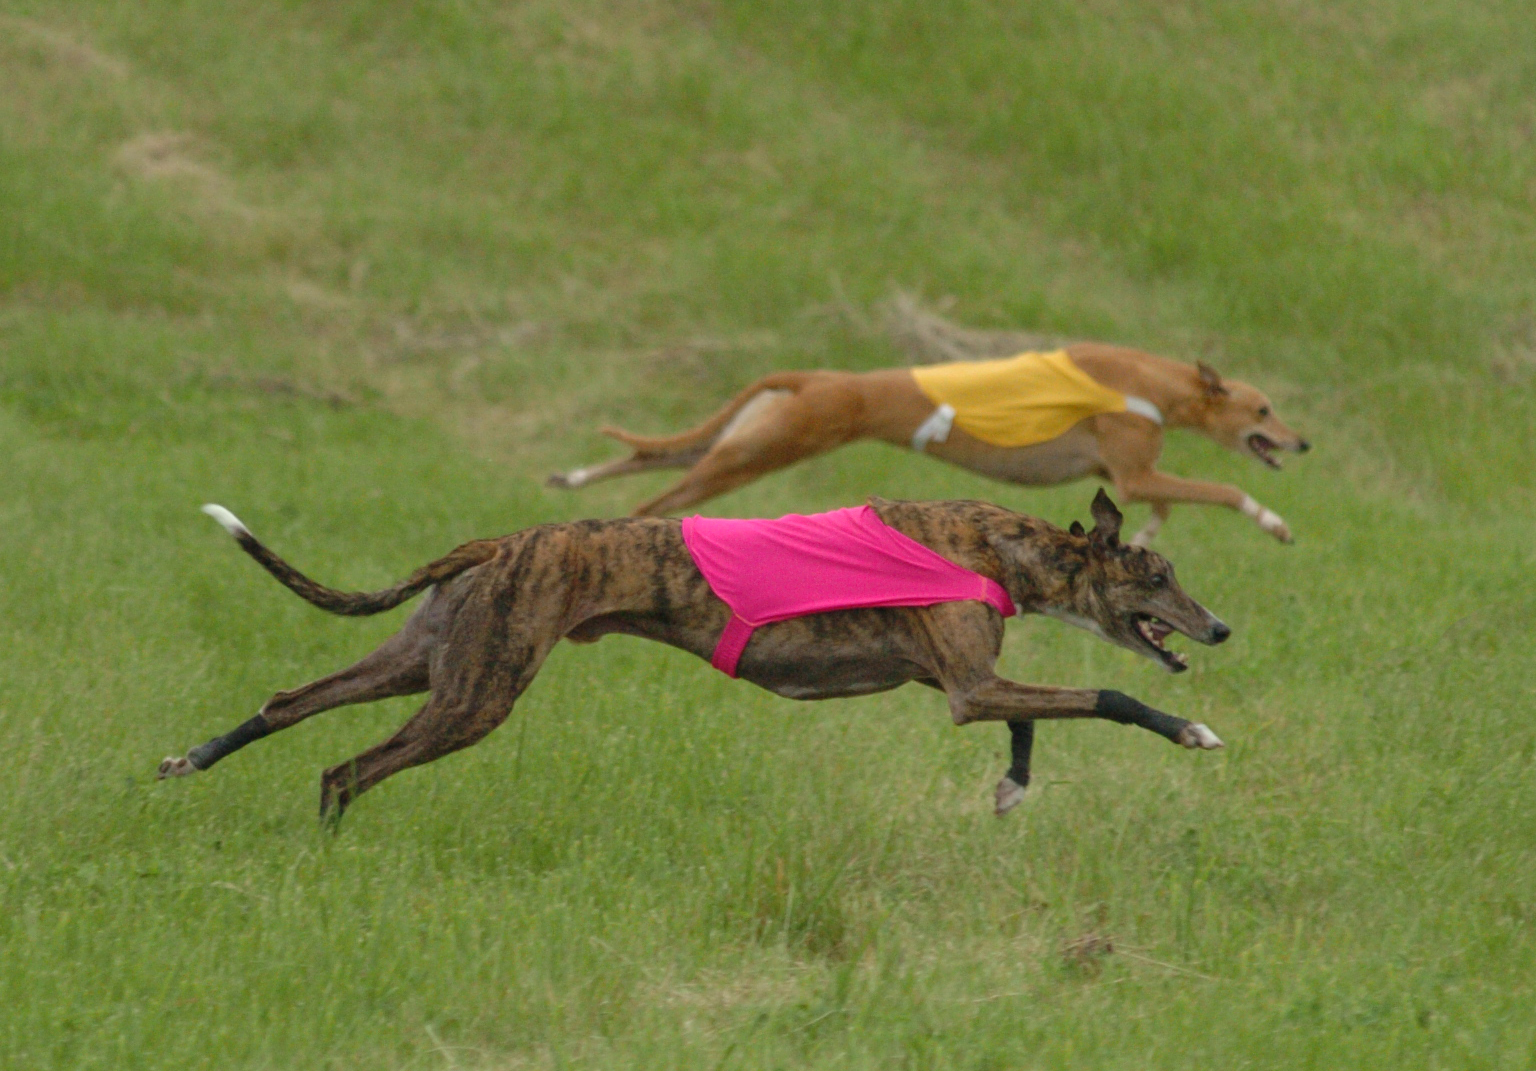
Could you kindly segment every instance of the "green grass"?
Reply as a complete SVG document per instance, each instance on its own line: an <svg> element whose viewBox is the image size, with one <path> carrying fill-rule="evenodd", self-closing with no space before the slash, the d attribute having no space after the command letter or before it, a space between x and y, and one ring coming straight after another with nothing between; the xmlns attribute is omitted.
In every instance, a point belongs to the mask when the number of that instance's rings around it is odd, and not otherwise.
<svg viewBox="0 0 1536 1071"><path fill-rule="evenodd" d="M22 1068L1511 1068L1536 1065L1536 746L1533 413L1533 8L1510 0L1245 3L632 3L49 4L0 2L0 733L0 1065ZM961 320L1120 340L1210 361L1263 385L1319 448L1281 476L1177 437L1166 467L1238 482L1286 517L1299 541L1282 549L1235 515L1178 510L1161 541L1187 587L1238 630L1178 678L1049 621L1011 623L1002 669L1023 680L1120 689L1215 727L1229 748L1196 756L1107 724L1043 726L1031 801L1001 823L987 809L1006 745L998 727L951 728L939 697L922 689L808 707L773 699L666 648L621 639L557 651L506 726L477 748L396 778L358 803L335 838L315 824L319 770L382 739L414 708L402 701L328 713L186 782L154 783L155 763L245 719L269 695L353 661L402 619L334 620L305 607L249 563L195 507L219 500L315 577L354 589L384 584L464 539L552 519L622 512L663 475L561 496L537 486L543 472L605 455L600 421L660 432L698 418L759 372L793 366L877 367L899 359L862 312L894 284L958 298ZM783 473L715 504L738 516L848 505L864 497L984 496L1061 521L1085 514L1091 485L1025 493L868 445ZM1062 950L1086 935L1111 936L1116 952L1086 962Z"/></svg>

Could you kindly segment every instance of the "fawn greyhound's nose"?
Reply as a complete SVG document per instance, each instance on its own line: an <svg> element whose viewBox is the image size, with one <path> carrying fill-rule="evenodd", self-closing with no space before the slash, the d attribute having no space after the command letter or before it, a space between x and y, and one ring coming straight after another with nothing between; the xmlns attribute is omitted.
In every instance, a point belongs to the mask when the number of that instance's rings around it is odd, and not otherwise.
<svg viewBox="0 0 1536 1071"><path fill-rule="evenodd" d="M1231 636L1231 628L1224 623L1218 621L1213 627L1211 631L1211 636L1213 644L1219 644L1224 642Z"/></svg>
<svg viewBox="0 0 1536 1071"><path fill-rule="evenodd" d="M1299 453L1306 453L1311 449L1311 445L1309 441L1304 439L1298 440L1297 451Z"/></svg>

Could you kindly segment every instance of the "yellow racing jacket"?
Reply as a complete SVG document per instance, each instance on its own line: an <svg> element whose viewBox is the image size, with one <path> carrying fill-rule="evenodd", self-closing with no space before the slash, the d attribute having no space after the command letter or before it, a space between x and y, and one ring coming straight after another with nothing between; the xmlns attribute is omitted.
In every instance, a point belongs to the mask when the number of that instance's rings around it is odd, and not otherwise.
<svg viewBox="0 0 1536 1071"><path fill-rule="evenodd" d="M1048 353L1028 352L1011 358L947 363L912 368L915 384L939 409L912 440L915 449L922 450L929 441L944 441L951 421L975 438L999 447L1021 447L1054 439L1085 418L1103 413L1132 411L1163 423L1157 408L1143 399L1128 397L1093 380L1074 363L1064 349Z"/></svg>

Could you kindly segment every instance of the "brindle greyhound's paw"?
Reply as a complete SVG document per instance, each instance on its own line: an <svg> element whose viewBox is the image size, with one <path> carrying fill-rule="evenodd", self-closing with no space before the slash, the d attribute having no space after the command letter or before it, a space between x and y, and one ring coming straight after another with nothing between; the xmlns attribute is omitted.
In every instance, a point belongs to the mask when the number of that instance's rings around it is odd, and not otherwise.
<svg viewBox="0 0 1536 1071"><path fill-rule="evenodd" d="M1020 785L1011 778L1006 776L996 785L994 812L995 816L1001 817L1007 813L1023 801L1025 797L1025 787Z"/></svg>
<svg viewBox="0 0 1536 1071"><path fill-rule="evenodd" d="M186 757L167 757L160 763L157 773L157 780L186 776L199 772Z"/></svg>
<svg viewBox="0 0 1536 1071"><path fill-rule="evenodd" d="M1224 747L1224 743L1205 725L1198 723L1192 723L1180 732L1178 743L1187 748L1212 750Z"/></svg>

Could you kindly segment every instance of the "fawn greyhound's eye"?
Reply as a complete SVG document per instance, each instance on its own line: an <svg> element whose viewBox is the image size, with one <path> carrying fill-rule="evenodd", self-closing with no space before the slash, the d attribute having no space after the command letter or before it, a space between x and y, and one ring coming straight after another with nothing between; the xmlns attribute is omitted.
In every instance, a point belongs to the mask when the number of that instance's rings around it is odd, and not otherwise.
<svg viewBox="0 0 1536 1071"><path fill-rule="evenodd" d="M1271 410L1269 406L1261 406L1258 410L1258 416L1261 418L1266 418L1271 414Z"/></svg>

